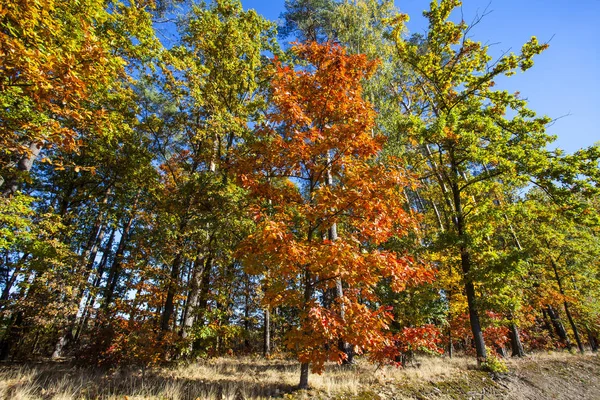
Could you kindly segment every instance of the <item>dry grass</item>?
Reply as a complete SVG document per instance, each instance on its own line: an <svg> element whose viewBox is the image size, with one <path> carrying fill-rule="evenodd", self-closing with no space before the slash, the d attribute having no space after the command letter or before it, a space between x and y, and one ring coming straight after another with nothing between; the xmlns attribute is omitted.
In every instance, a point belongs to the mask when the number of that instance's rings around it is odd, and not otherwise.
<svg viewBox="0 0 600 400"><path fill-rule="evenodd" d="M0 368L0 399L54 399L58 400L77 399L160 399L185 400L190 399L225 400L262 399L282 396L286 393L292 392L299 378L299 365L293 361L276 359L272 360L246 357L203 360L193 364L149 370L142 376L141 371L136 369L108 371L101 371L88 368L77 368L64 364L42 364L24 367L5 366ZM391 386L409 386L424 382L434 383L456 379L475 368L475 360L466 357L444 358L420 357L412 366L402 369L391 367L378 367L361 362L351 367L328 365L324 375L311 374L310 381L313 392L325 397L353 397L373 387ZM527 362L540 363L546 361L559 362L576 356L566 353L545 353L531 356ZM517 369L519 361L512 361L508 363ZM299 395L307 399L312 394Z"/></svg>

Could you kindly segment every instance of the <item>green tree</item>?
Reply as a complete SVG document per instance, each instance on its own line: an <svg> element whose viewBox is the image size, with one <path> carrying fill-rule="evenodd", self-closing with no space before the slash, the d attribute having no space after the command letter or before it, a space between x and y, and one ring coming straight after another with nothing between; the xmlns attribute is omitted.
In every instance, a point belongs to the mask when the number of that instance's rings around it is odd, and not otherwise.
<svg viewBox="0 0 600 400"><path fill-rule="evenodd" d="M523 46L520 54L507 54L492 64L487 47L469 38L469 26L463 21L456 23L449 20L451 12L461 4L456 0L444 0L440 2L432 1L430 10L424 13L430 22L426 37L419 42L402 37L403 22L408 18L400 15L395 21L395 37L398 56L413 76L414 85L403 103L415 105L407 117L406 127L409 142L422 158L419 163L428 169L439 193L434 197L442 200L446 219L450 222L445 238L447 245L460 260L460 271L468 304L469 317L478 359L482 361L487 357L481 321L481 307L477 298L476 287L485 264L475 252L474 243L480 233L475 231L473 225L484 209L491 207L495 199L490 194L498 184L526 185L532 169L546 162L549 153L543 148L552 139L544 131L549 118L537 117L516 94L493 89L497 77L513 75L517 69L528 70L533 64L533 57L548 47L533 38Z"/></svg>

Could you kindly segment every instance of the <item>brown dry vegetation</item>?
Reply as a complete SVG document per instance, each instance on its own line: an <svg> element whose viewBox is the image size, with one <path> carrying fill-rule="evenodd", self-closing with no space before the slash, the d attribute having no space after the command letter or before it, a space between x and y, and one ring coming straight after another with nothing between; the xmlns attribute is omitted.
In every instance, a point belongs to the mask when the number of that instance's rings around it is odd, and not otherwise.
<svg viewBox="0 0 600 400"><path fill-rule="evenodd" d="M477 370L472 358L456 357L452 359L421 357L409 368L375 367L362 362L351 368L329 365L324 375L310 375L311 391L293 392L299 373L298 364L285 360L265 360L254 358L225 358L206 360L184 366L147 370L144 375L139 369L105 371L74 367L67 364L48 363L24 366L5 365L0 368L0 399L7 399L156 399L182 400L187 399L262 399L271 397L337 399L542 399L550 398L567 399L600 399L600 359L595 355L575 355L567 353L544 353L530 356L523 360L508 360L511 373L496 375Z"/></svg>

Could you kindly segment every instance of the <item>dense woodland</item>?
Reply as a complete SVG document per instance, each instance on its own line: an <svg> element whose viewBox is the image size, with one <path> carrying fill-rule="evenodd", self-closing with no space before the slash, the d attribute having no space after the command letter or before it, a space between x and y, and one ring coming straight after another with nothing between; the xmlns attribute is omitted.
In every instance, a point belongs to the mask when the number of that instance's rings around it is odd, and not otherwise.
<svg viewBox="0 0 600 400"><path fill-rule="evenodd" d="M296 357L301 364L300 387L307 387L309 371L320 373L326 361L351 363L356 355L378 363L404 363L415 352L452 355L455 350L474 355L484 368L502 369L502 358L542 349L565 348L574 351L597 351L600 334L600 145L569 154L552 148L551 117L537 115L520 95L494 87L496 79L528 70L547 45L533 37L517 52L491 58L488 47L472 39L469 29L486 19L476 15L461 22L458 0L433 1L425 14L430 24L425 34L411 34L403 24L409 19L386 0L288 0L278 26L233 0L192 4L181 0L0 1L0 355L2 359L72 358L87 364L147 366L226 354L257 354Z"/></svg>

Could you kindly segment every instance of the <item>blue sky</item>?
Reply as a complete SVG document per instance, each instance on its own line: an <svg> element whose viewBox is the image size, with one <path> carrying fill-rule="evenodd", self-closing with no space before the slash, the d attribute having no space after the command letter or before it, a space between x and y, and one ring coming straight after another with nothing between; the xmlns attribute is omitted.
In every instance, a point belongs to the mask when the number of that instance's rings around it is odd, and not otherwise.
<svg viewBox="0 0 600 400"><path fill-rule="evenodd" d="M559 118L547 131L558 136L556 145L570 153L600 140L600 0L463 0L463 16L468 23L487 7L490 12L472 31L473 38L484 43L494 44L491 48L491 55L498 55L507 50L517 51L532 36L537 36L542 43L550 40L550 48L536 58L534 67L528 71L500 81L497 87L511 91L518 91L529 100L529 106L539 114L545 114L553 118ZM411 17L408 27L411 32L424 32L427 25L422 13L429 6L429 0L396 0L396 6ZM284 0L241 0L245 9L253 8L268 19L276 20L284 9Z"/></svg>

